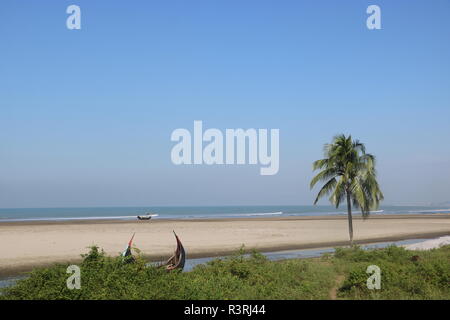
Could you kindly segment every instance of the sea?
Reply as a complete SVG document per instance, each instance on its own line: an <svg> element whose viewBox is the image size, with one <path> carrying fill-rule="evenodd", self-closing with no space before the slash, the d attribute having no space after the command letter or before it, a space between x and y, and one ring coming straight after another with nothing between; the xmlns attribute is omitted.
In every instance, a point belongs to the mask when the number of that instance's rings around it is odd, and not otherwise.
<svg viewBox="0 0 450 320"><path fill-rule="evenodd" d="M157 206L135 207L88 207L66 208L13 208L9 209L5 208L0 208L0 222L39 221L92 220L98 220L102 219L111 220L133 220L139 215L151 214L153 219L204 219L273 217L302 216L323 216L346 215L347 213L344 207L337 209L331 206L286 205L272 206ZM371 212L372 215L409 214L427 214L450 213L450 207L414 206L381 206L378 210ZM353 215L359 215L362 213L356 210Z"/></svg>

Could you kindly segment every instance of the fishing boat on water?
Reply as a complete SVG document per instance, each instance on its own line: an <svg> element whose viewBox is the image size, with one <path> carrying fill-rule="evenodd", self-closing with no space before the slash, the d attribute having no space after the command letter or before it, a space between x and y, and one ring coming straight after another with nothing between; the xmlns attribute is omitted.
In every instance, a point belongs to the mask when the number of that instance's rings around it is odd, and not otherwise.
<svg viewBox="0 0 450 320"><path fill-rule="evenodd" d="M145 215L138 215L137 218L139 220L150 220L153 216L157 216L158 215L154 214L149 213Z"/></svg>

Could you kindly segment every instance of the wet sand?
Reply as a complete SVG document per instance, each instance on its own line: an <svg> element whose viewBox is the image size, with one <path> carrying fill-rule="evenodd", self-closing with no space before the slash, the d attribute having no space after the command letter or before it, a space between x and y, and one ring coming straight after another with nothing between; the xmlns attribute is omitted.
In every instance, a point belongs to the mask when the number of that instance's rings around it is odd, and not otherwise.
<svg viewBox="0 0 450 320"><path fill-rule="evenodd" d="M190 258L224 255L234 252L244 245L248 249L256 249L262 251L271 251L340 246L348 244L348 224L346 216L323 216L319 217L288 217L180 220L120 221L110 221L100 220L13 222L0 223L0 276L14 275L30 270L34 267L47 265L56 262L68 262L75 263L80 261L80 254L88 252L87 247L95 244L104 249L108 255L117 255L124 249L132 234L136 232L134 244L150 260L160 261L166 259L174 250L175 242L172 230L176 231L183 243ZM359 244L384 241L393 241L417 238L429 238L450 235L450 214L434 214L432 215L375 215L366 220L356 217L354 221L354 241Z"/></svg>

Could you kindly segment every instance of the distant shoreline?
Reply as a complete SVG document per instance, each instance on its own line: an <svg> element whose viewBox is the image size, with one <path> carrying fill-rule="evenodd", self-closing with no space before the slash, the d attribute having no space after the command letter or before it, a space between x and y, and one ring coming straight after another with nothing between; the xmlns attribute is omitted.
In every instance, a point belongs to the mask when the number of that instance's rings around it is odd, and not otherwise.
<svg viewBox="0 0 450 320"><path fill-rule="evenodd" d="M120 219L116 218L112 219L105 219L101 218L97 219L75 218L64 220L54 220L50 219L46 220L26 220L16 221L0 220L0 226L5 225L50 225L85 224L120 224L133 222L146 223L155 223L171 221L174 222L203 222L226 221L275 221L298 220L347 220L347 215L341 214L336 214L334 215L300 216L270 216L238 217L228 218L230 217L206 218L154 218L148 221L139 221L137 218L133 219ZM372 215L367 219L408 219L413 218L422 219L431 219L450 218L450 213L437 213L415 214L378 214ZM359 220L364 220L360 214L354 214L353 219Z"/></svg>
<svg viewBox="0 0 450 320"><path fill-rule="evenodd" d="M160 261L168 257L174 249L175 245L172 230L176 231L186 248L189 258L211 257L235 253L243 244L247 250L254 249L264 252L327 247L344 246L348 244L348 228L346 216L293 216L283 217L268 217L205 219L158 219L147 221L114 220L110 221L99 220L58 221L8 222L0 223L0 243L8 244L0 249L0 277L16 275L39 266L43 266L58 262L65 263L69 262L74 263L80 261L80 254L88 252L87 246L95 244L102 248L110 255L118 255L124 248L132 234L136 233L135 244L149 260ZM357 244L392 241L420 238L430 238L450 235L450 214L381 215L377 214L364 221L359 215L354 218L355 238Z"/></svg>

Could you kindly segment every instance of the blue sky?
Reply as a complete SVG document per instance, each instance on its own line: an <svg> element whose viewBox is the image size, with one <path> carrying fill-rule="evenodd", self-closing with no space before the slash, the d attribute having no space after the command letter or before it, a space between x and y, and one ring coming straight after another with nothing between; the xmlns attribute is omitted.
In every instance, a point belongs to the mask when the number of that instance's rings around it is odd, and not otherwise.
<svg viewBox="0 0 450 320"><path fill-rule="evenodd" d="M298 1L238 0L140 1L4 1L0 5L0 161L0 207L132 206L146 205L311 204L315 195L309 188L312 161L322 157L322 146L338 133L350 133L365 143L369 152L377 156L380 182L388 204L418 204L450 201L450 36L450 1ZM171 132L178 127L192 130L193 120L202 120L205 128L280 128L280 170L276 176L259 176L259 165L233 166L174 166L170 160ZM367 30L366 9L371 3L381 7L381 30ZM73 3L81 7L81 30L68 30L66 8Z"/></svg>

